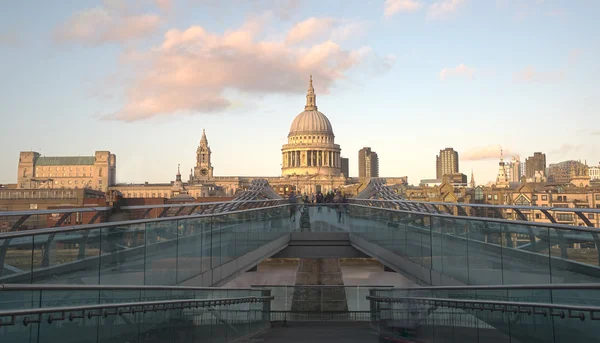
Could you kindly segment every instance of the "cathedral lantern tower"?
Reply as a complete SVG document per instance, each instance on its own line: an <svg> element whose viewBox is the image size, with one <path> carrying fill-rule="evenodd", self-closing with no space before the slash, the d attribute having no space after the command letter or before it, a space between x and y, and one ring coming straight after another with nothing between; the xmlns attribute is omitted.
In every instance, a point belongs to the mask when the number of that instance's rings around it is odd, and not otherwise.
<svg viewBox="0 0 600 343"><path fill-rule="evenodd" d="M196 155L196 164L194 168L194 181L202 181L214 178L213 177L213 168L211 162L211 152L206 136L204 128L203 131L199 146L198 146Z"/></svg>
<svg viewBox="0 0 600 343"><path fill-rule="evenodd" d="M340 146L334 143L335 137L333 131L332 126L329 120L323 113L319 111L316 102L316 96L311 75L306 97L306 104L303 112L297 115L293 121L288 136L288 142L282 146L282 176L306 175L336 177L340 176L341 172L341 167Z"/></svg>

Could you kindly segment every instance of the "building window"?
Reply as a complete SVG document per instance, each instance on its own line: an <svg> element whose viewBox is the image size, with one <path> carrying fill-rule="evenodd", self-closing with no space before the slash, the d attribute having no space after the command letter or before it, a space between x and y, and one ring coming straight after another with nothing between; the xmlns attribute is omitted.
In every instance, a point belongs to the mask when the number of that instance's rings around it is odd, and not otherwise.
<svg viewBox="0 0 600 343"><path fill-rule="evenodd" d="M103 175L103 168L99 168L99 177L102 177Z"/></svg>
<svg viewBox="0 0 600 343"><path fill-rule="evenodd" d="M547 195L542 195L542 199L543 201L547 201L547 197L548 199Z"/></svg>
<svg viewBox="0 0 600 343"><path fill-rule="evenodd" d="M488 200L491 200L492 199L492 195L490 194L488 194L487 197Z"/></svg>
<svg viewBox="0 0 600 343"><path fill-rule="evenodd" d="M594 214L588 214L588 218L590 219L594 219Z"/></svg>
<svg viewBox="0 0 600 343"><path fill-rule="evenodd" d="M538 200L538 196L537 195L533 195L532 198L533 201L537 201Z"/></svg>
<svg viewBox="0 0 600 343"><path fill-rule="evenodd" d="M99 180L98 183L101 184L103 183L103 180Z"/></svg>
<svg viewBox="0 0 600 343"><path fill-rule="evenodd" d="M494 194L494 200L498 200L498 194Z"/></svg>
<svg viewBox="0 0 600 343"><path fill-rule="evenodd" d="M72 181L70 180L69 179L68 184L72 184Z"/></svg>
<svg viewBox="0 0 600 343"><path fill-rule="evenodd" d="M540 219L541 217L542 216L538 213L536 213L535 216L536 219Z"/></svg>
<svg viewBox="0 0 600 343"><path fill-rule="evenodd" d="M572 221L573 219L572 214L559 213L558 215L557 213L557 220L560 221Z"/></svg>
<svg viewBox="0 0 600 343"><path fill-rule="evenodd" d="M598 195L595 195L595 199L596 201L600 201L600 194L596 194Z"/></svg>
<svg viewBox="0 0 600 343"><path fill-rule="evenodd" d="M484 198L483 190L479 187L475 189L475 200L483 200Z"/></svg>

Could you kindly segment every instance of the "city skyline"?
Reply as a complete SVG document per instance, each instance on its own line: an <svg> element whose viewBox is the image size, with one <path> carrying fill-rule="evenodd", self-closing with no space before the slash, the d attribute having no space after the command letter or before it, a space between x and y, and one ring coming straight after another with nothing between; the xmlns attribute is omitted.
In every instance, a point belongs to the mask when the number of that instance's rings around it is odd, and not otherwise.
<svg viewBox="0 0 600 343"><path fill-rule="evenodd" d="M276 176L281 174L281 148L292 119L303 109L307 75L313 73L320 109L331 119L342 156L350 159L350 176L358 176L357 151L370 145L379 155L381 176L407 175L410 184L435 177L434 157L439 150L450 146L460 153L460 170L469 176L472 169L479 184L495 180L501 148L506 161L517 154L522 160L540 151L547 155L547 165L567 160L587 160L589 165L597 165L600 155L593 142L600 137L600 97L594 81L600 77L600 48L594 35L600 25L593 20L600 7L595 1L524 1L519 5L513 1L376 1L348 4L340 15L335 1L327 4L305 1L197 1L139 0L139 7L125 6L122 0L50 4L27 1L1 5L0 49L5 61L0 66L4 76L0 94L5 122L0 157L5 167L0 169L0 183L16 183L18 151L35 150L46 156L88 155L89 151L108 150L119 156L118 182L162 182L173 179L179 163L185 176L194 163L195 150L205 128L212 147L215 175L255 175ZM201 50L209 44L226 51L236 65L221 65L212 51ZM182 59L192 52L197 70L186 69L169 58ZM209 73L198 67L201 62L214 69L238 66L231 70ZM141 73L158 72L155 79L140 79ZM142 82L152 88L135 88L135 82ZM32 4L40 10L31 14Z"/></svg>

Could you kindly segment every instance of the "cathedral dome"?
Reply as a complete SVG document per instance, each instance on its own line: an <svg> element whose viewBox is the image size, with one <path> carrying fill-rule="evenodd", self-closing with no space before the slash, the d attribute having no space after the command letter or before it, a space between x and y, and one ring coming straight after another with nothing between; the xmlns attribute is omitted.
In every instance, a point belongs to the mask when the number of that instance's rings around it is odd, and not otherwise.
<svg viewBox="0 0 600 343"><path fill-rule="evenodd" d="M316 110L308 110L304 111L297 115L292 124L290 130L290 135L303 134L307 133L310 134L315 133L322 134L333 135L333 131L332 126L328 118L324 114L320 112Z"/></svg>
<svg viewBox="0 0 600 343"><path fill-rule="evenodd" d="M291 136L303 134L324 134L333 136L333 131L332 126L328 118L322 113L317 110L316 99L312 82L312 76L311 76L308 90L306 98L307 98L306 103L305 110L296 116L296 117L292 123L288 137Z"/></svg>

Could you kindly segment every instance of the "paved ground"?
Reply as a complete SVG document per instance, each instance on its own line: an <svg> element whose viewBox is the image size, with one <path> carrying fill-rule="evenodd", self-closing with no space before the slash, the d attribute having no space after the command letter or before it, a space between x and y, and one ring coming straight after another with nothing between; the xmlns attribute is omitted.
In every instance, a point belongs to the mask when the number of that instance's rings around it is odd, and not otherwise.
<svg viewBox="0 0 600 343"><path fill-rule="evenodd" d="M369 327L369 323L358 322L348 323L322 322L312 322L308 323L291 323L286 327L276 327L250 340L249 342L257 342L273 343L277 342L294 343L298 342L323 343L343 342L346 343L363 343L378 342L378 338Z"/></svg>
<svg viewBox="0 0 600 343"><path fill-rule="evenodd" d="M400 287L411 287L416 286L413 282L402 275L394 272L385 272L382 265L375 262L371 264L361 263L354 265L350 262L341 265L342 270L344 285L350 286L363 285L369 285L371 286L380 285ZM296 277L297 264L287 261L280 264L270 263L261 263L258 267L258 271L254 272L246 272L222 287L244 288L253 285L294 285Z"/></svg>

